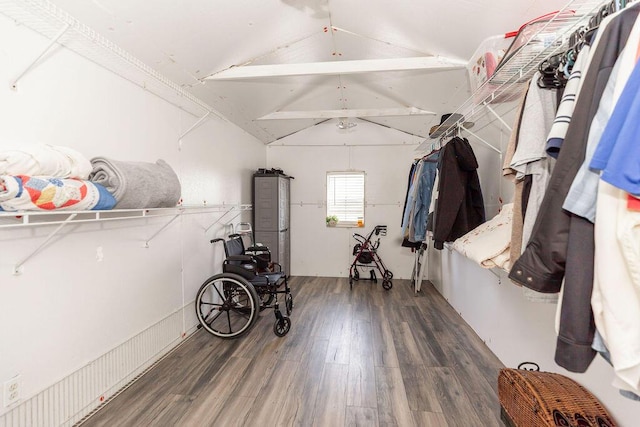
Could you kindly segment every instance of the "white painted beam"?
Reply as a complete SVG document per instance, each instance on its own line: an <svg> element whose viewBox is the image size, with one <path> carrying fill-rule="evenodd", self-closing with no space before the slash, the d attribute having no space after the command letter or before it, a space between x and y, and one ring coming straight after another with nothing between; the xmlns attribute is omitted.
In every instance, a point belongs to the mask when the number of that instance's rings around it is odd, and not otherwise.
<svg viewBox="0 0 640 427"><path fill-rule="evenodd" d="M398 116L423 115L437 115L437 113L420 109L415 107L410 107L406 108L367 109L348 109L326 110L292 111L276 111L256 119L257 120L310 119L348 118L361 117L375 117Z"/></svg>
<svg viewBox="0 0 640 427"><path fill-rule="evenodd" d="M336 61L308 63L235 66L208 76L204 80L225 80L306 75L330 75L398 71L421 70L440 70L459 69L465 67L468 62L437 56L417 57L384 59Z"/></svg>

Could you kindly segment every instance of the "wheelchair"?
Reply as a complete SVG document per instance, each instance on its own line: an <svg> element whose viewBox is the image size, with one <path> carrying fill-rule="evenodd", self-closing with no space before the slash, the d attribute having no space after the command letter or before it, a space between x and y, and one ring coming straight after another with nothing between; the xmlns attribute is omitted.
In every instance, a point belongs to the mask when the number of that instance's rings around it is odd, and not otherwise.
<svg viewBox="0 0 640 427"><path fill-rule="evenodd" d="M196 314L199 322L199 326L215 336L227 339L240 337L246 333L254 326L260 312L266 309L273 309L276 320L272 331L281 338L289 332L291 325L290 315L293 309L293 300L286 276L279 264L271 262L271 256L267 247L258 245L245 248L241 234L233 234L226 240L219 238L211 240L211 244L223 242L226 257L223 263L223 272L209 278L201 285L196 298ZM281 313L278 296L284 294L284 303L286 314Z"/></svg>

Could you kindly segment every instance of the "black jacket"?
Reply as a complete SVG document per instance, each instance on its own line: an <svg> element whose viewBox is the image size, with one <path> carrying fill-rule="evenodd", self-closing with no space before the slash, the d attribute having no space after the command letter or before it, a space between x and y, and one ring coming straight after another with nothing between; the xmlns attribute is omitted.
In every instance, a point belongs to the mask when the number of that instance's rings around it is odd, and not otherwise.
<svg viewBox="0 0 640 427"><path fill-rule="evenodd" d="M438 196L434 212L434 247L442 250L444 242L453 241L485 222L485 215L483 198L477 171L478 163L472 148L468 140L456 137L447 143L442 150L438 167Z"/></svg>

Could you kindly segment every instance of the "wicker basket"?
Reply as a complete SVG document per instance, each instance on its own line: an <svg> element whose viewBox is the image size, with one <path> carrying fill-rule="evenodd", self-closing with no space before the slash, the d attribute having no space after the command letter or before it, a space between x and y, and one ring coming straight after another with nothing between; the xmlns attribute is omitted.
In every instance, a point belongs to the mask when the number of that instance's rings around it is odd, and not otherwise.
<svg viewBox="0 0 640 427"><path fill-rule="evenodd" d="M587 390L569 378L559 374L505 368L501 370L498 379L498 388L502 419L506 426L513 427L573 426L580 427L614 427L616 424L601 403Z"/></svg>

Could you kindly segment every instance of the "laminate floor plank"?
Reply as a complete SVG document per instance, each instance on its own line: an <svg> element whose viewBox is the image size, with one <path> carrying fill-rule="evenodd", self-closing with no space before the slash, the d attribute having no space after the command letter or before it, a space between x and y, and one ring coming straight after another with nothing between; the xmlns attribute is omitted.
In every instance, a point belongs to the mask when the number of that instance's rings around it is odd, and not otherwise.
<svg viewBox="0 0 640 427"><path fill-rule="evenodd" d="M447 422L447 418L444 414L427 412L413 411L412 413L416 427L454 427L460 425L455 423L455 420L451 420L453 424L449 425Z"/></svg>
<svg viewBox="0 0 640 427"><path fill-rule="evenodd" d="M443 411L439 401L438 394L433 382L428 373L429 368L421 365L414 365L412 366L404 366L401 370L406 393L409 406L412 411L435 413L442 413Z"/></svg>
<svg viewBox="0 0 640 427"><path fill-rule="evenodd" d="M399 367L398 357L394 343L394 338L384 307L375 305L371 307L374 356L374 362L375 366L392 367Z"/></svg>
<svg viewBox="0 0 640 427"><path fill-rule="evenodd" d="M378 404L378 414L380 425L405 427L413 425L413 417L410 410L400 368L394 368L376 367L376 377Z"/></svg>
<svg viewBox="0 0 640 427"><path fill-rule="evenodd" d="M202 391L200 395L193 399L189 409L175 425L211 425L221 412L225 411L225 405L232 402L227 402L231 393L242 379L245 373L252 361L251 359L231 357L220 371L207 385Z"/></svg>
<svg viewBox="0 0 640 427"><path fill-rule="evenodd" d="M250 425L246 421L250 409L256 406L260 402L259 398L244 397L238 396L229 396L222 405L219 412L213 422L206 426L213 427L222 426L237 427L241 427ZM190 424L182 424L186 427ZM195 424L195 426L200 426L199 424Z"/></svg>
<svg viewBox="0 0 640 427"><path fill-rule="evenodd" d="M332 331L330 337L326 363L330 363L349 364L349 358L351 347L353 316L353 312L352 305L344 305L340 304L334 315Z"/></svg>
<svg viewBox="0 0 640 427"><path fill-rule="evenodd" d="M346 396L348 372L349 365L325 363L323 375L319 388L316 402L313 423L314 426L323 426L340 427L345 425L346 410L347 404L346 405L347 396Z"/></svg>
<svg viewBox="0 0 640 427"><path fill-rule="evenodd" d="M308 352L304 355L294 378L292 386L288 392L287 400L284 402L282 410L278 419L277 425L288 426L308 426L313 424L313 419L318 392L324 373L325 360L328 346L328 339L316 339L310 343Z"/></svg>
<svg viewBox="0 0 640 427"><path fill-rule="evenodd" d="M393 341L400 366L405 365L421 365L423 362L422 355L419 350L413 335L411 326L407 322L392 321L390 322Z"/></svg>
<svg viewBox="0 0 640 427"><path fill-rule="evenodd" d="M377 410L370 408L365 408L349 406L347 408L345 425L349 427L367 427L376 426L379 424L378 421Z"/></svg>
<svg viewBox="0 0 640 427"><path fill-rule="evenodd" d="M456 376L454 370L450 368L431 368L428 372L431 382L434 386L438 394L439 402L443 410L443 413L447 414L447 419L451 419L451 424L458 426L481 426L485 427L494 426L498 427L493 418L487 419L481 419L475 410L470 398Z"/></svg>
<svg viewBox="0 0 640 427"><path fill-rule="evenodd" d="M427 366L448 366L450 363L448 351L444 351L441 345L441 341L432 331L430 325L418 307L406 307L403 311L400 316L410 327L410 331L412 332L417 349L420 355L421 363Z"/></svg>
<svg viewBox="0 0 640 427"><path fill-rule="evenodd" d="M347 405L366 408L377 408L377 395L375 369L372 355L368 356L361 356L354 358L348 366L347 397Z"/></svg>
<svg viewBox="0 0 640 427"><path fill-rule="evenodd" d="M293 277L290 281L295 304L290 333L282 338L273 333L273 309L261 312L255 325L244 337L225 341L199 330L139 379L84 422L82 426L245 426L264 425L287 426L343 426L496 427L500 425L497 391L497 376L502 365L482 341L428 281L423 282L422 292L415 294L409 281L395 279L391 291L382 290L381 282L355 282L351 290L347 278Z"/></svg>
<svg viewBox="0 0 640 427"><path fill-rule="evenodd" d="M289 398L297 371L300 363L286 360L278 362L271 373L271 377L266 379L265 383L259 391L255 399L260 401L258 405L253 405L246 418L247 425L268 425L273 423L279 417L285 401Z"/></svg>

